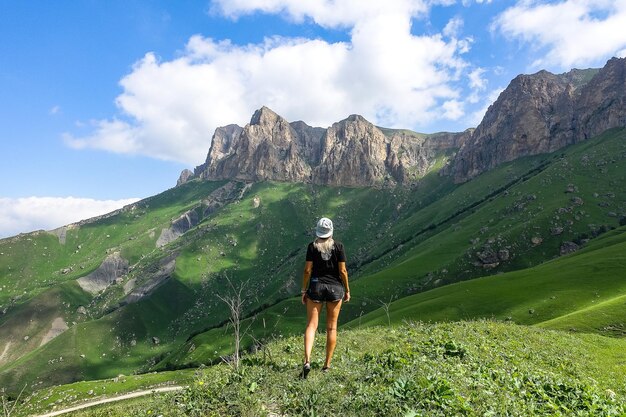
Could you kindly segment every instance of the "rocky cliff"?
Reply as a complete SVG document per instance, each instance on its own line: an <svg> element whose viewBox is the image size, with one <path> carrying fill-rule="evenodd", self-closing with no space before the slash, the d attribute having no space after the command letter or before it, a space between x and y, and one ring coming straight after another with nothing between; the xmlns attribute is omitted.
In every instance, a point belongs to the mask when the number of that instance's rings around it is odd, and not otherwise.
<svg viewBox="0 0 626 417"><path fill-rule="evenodd" d="M194 176L206 179L236 179L252 181L270 180L304 182L333 185L362 186L404 184L424 175L442 155L447 155L460 148L471 132L422 135L412 132L378 128L361 116L354 115L334 124L327 129L312 127L301 121L290 123L266 107L255 112L249 124L242 128L235 125L218 128L215 132L206 162L195 169Z"/></svg>
<svg viewBox="0 0 626 417"><path fill-rule="evenodd" d="M449 163L441 173L453 176L455 182L464 182L503 163L525 156L551 152L594 136L610 128L626 126L626 59L613 58L601 69L574 70L558 75L545 71L516 77L488 110L477 128L458 133L439 133L427 135L409 131L379 128L356 114L325 129L312 127L301 121L290 123L266 107L257 110L246 127L231 125L216 129L206 162L195 169L194 176L206 179L236 179L252 181L270 180L353 186L389 185L410 183L422 177L436 165L449 158Z"/></svg>
<svg viewBox="0 0 626 417"><path fill-rule="evenodd" d="M516 77L488 110L483 120L458 153L450 170L456 182L463 182L502 163L524 156L550 152L597 135L610 128L626 126L626 59L612 58L601 70L574 70L557 76L544 70L532 75L521 75Z"/></svg>

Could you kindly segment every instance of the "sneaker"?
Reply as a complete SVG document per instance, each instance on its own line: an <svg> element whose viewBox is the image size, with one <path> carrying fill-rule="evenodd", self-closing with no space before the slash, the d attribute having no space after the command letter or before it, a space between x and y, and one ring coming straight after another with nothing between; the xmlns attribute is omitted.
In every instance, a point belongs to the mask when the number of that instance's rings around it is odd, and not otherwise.
<svg viewBox="0 0 626 417"><path fill-rule="evenodd" d="M330 371L331 367L330 366L326 367L326 366L322 368L321 371L325 373L329 371Z"/></svg>
<svg viewBox="0 0 626 417"><path fill-rule="evenodd" d="M311 369L311 366L309 362L308 362L304 364L302 369L301 376L302 379L306 379Z"/></svg>

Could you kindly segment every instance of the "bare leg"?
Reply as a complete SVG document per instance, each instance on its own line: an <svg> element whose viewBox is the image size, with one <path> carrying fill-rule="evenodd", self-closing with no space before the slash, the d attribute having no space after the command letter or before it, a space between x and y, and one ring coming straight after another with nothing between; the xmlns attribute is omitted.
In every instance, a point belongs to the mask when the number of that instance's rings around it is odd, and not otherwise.
<svg viewBox="0 0 626 417"><path fill-rule="evenodd" d="M325 362L324 367L330 367L331 360L336 346L337 330L337 323L342 301L340 300L336 302L327 302L327 324L326 329L327 333L326 352L326 358Z"/></svg>
<svg viewBox="0 0 626 417"><path fill-rule="evenodd" d="M317 330L319 318L319 314L321 310L322 304L320 303L316 303L307 298L306 304L307 312L307 325L305 330L304 341L304 362L306 363L310 362L310 358L313 345L314 341L315 334Z"/></svg>

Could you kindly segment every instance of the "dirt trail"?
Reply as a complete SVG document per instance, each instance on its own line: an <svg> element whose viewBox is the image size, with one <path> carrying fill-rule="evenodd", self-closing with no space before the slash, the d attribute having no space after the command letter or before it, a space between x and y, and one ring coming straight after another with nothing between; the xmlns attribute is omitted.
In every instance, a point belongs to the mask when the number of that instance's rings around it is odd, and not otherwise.
<svg viewBox="0 0 626 417"><path fill-rule="evenodd" d="M86 408L108 403L129 399L152 394L180 390L186 387L182 386L170 386L168 387L164 387L134 392L115 397L107 398L102 399L78 405L68 408L37 416L39 417L51 417L76 411Z"/></svg>

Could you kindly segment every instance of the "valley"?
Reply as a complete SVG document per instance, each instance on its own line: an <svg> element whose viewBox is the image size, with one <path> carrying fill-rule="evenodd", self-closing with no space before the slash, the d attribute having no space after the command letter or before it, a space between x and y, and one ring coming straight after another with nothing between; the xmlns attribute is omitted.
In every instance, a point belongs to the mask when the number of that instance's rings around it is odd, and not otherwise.
<svg viewBox="0 0 626 417"><path fill-rule="evenodd" d="M492 346L488 335L495 334L494 349L529 359L507 362L509 374L524 369L519 383L542 387L542 381L578 395L610 416L626 396L624 343L626 308L626 128L615 115L617 95L625 95L620 69L626 65L623 60L611 60L603 70L588 71L582 79L541 73L516 80L493 105L476 131L428 134L376 127L356 114L324 130L285 120L264 106L244 128L232 125L216 130L206 163L182 175L177 186L107 215L48 231L38 231L0 240L0 385L14 399L23 388L30 407L23 414L43 411L54 405L68 405L101 394L121 393L163 384L192 384L185 394L207 403L194 384L224 384L224 400L273 408L228 391L233 383L224 362L234 351L228 310L221 298L243 287L244 358L250 370L272 381L297 367L304 312L298 296L306 246L313 237L313 227L320 216L333 218L336 238L346 245L353 300L342 307L340 334L346 334L340 361L351 395L381 386L405 392L381 400L394 410L410 392L440 388L406 385L411 371L401 366L417 366L420 356L434 359L427 373L439 365L462 369L458 375L448 368L440 405L422 404L420 410L501 410L495 403L483 409L478 404L481 395L468 392L459 374L485 371L494 378L477 379L488 385L499 379L481 346ZM516 153L513 143L529 121L506 122L503 115L515 100L527 103L518 86L553 83L555 103L571 95L577 120L586 120L584 135L556 129L552 112L543 120L560 142L545 149L545 141ZM610 80L619 86L611 103L592 115L578 104L599 99L587 85L605 88ZM572 373L555 363L557 346L586 345L572 352ZM367 366L393 352L401 372ZM520 412L539 407L509 386L509 392ZM372 387L355 384L351 364L362 374L376 373ZM484 156L495 139L494 132L503 132L496 147L509 155L491 159ZM452 364L448 359L458 342L472 359ZM527 336L534 349L547 349L550 364L520 345ZM357 340L363 338L377 347L371 359ZM283 398L277 407L306 407ZM281 385L286 392L315 389ZM254 393L249 375L238 378ZM544 114L545 99L531 119ZM101 388L129 380L127 387ZM436 335L433 346L421 334ZM175 397L163 396L162 408ZM148 400L133 400L143 408ZM345 405L332 403L340 413Z"/></svg>

